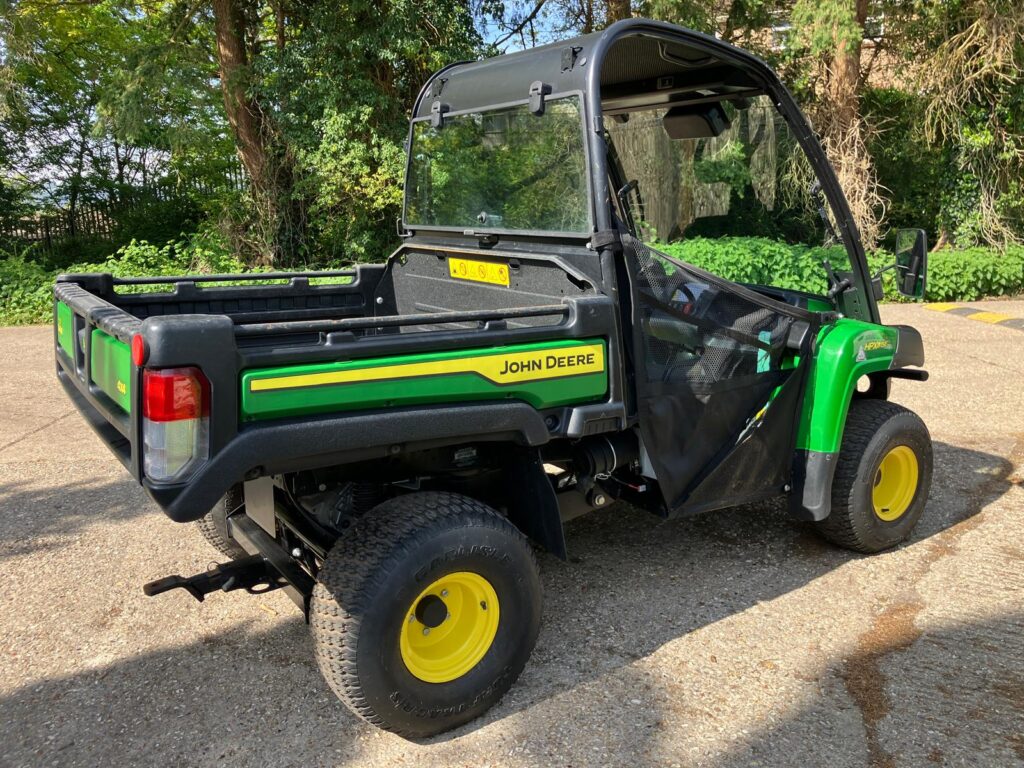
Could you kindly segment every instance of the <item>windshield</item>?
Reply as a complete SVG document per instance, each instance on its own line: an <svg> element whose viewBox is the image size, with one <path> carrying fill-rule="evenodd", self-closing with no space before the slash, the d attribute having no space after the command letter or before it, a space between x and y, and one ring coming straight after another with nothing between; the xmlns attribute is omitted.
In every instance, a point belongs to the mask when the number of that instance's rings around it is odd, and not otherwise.
<svg viewBox="0 0 1024 768"><path fill-rule="evenodd" d="M828 290L828 266L843 272L852 269L845 247L834 241L820 214L818 198L809 191L815 178L807 158L769 97L763 96L736 104L724 104L719 136L671 139L665 128L665 109L630 114L628 121L605 119L605 125L612 148L613 164L621 178L614 181L622 190L618 200L643 241L671 255L733 281L822 294Z"/></svg>
<svg viewBox="0 0 1024 768"><path fill-rule="evenodd" d="M589 231L589 210L584 143L578 96L546 101L543 114L533 115L527 105L446 117L441 128L434 128L428 119L414 123L406 196L406 224L478 230L512 230L581 233Z"/></svg>

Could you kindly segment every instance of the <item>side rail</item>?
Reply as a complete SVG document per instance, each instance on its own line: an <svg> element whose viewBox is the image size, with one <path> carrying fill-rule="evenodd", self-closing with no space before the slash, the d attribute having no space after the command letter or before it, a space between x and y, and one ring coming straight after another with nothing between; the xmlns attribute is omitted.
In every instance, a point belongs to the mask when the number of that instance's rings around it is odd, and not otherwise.
<svg viewBox="0 0 1024 768"><path fill-rule="evenodd" d="M250 323L319 318L357 317L373 313L373 297L384 271L383 265L360 265L354 269L316 272L278 272L208 275L117 278L108 274L66 275L60 279L81 284L97 297L125 310L138 319L181 314L206 314L227 315L238 323Z"/></svg>

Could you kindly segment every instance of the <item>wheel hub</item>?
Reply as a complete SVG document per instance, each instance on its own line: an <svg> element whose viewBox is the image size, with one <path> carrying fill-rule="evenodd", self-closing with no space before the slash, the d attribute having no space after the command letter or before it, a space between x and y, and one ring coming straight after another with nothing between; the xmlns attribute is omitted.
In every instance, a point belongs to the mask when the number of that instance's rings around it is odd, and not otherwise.
<svg viewBox="0 0 1024 768"><path fill-rule="evenodd" d="M433 629L441 625L448 616L448 609L442 598L435 595L429 594L421 599L416 605L414 614L415 620L422 624L428 628Z"/></svg>
<svg viewBox="0 0 1024 768"><path fill-rule="evenodd" d="M872 492L872 501L875 514L878 518L886 522L891 522L900 518L909 508L916 494L919 476L919 467L916 454L909 446L901 445L893 448L883 457L876 471L874 485Z"/></svg>
<svg viewBox="0 0 1024 768"><path fill-rule="evenodd" d="M400 650L403 662L410 673L418 679L431 683L450 682L467 673L481 661L491 646L497 632L500 612L497 594L488 580L476 573L465 571L446 575L433 582L412 601L400 632Z"/></svg>

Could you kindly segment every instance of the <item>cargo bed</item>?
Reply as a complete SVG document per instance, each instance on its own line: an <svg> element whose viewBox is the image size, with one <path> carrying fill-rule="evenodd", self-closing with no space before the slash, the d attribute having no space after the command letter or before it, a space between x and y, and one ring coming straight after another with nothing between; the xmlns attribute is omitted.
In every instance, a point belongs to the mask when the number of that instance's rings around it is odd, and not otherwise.
<svg viewBox="0 0 1024 768"><path fill-rule="evenodd" d="M533 446L556 436L593 432L619 423L623 415L617 348L606 332L616 322L613 302L594 288L593 280L556 255L454 253L408 244L384 265L363 265L344 271L115 279L111 274L61 275L55 287L55 346L59 378L73 401L120 460L174 519L201 517L231 484L253 477L383 455L423 444L449 444L467 439L508 440ZM208 384L209 458L182 482L154 482L144 471L140 393L143 370L187 369L199 369ZM566 370L545 377L531 376L530 366L542 367L545 360ZM467 265L480 279L462 277Z"/></svg>

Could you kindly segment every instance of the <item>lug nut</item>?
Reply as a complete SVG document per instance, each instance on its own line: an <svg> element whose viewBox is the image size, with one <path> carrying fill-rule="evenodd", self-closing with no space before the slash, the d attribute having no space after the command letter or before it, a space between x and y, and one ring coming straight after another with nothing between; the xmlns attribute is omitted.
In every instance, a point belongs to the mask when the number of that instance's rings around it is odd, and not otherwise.
<svg viewBox="0 0 1024 768"><path fill-rule="evenodd" d="M448 595L449 594L447 589L442 589L440 595L441 593L441 597L447 597Z"/></svg>
<svg viewBox="0 0 1024 768"><path fill-rule="evenodd" d="M423 635L425 636L430 634L430 629L431 628L425 627L422 632Z"/></svg>

